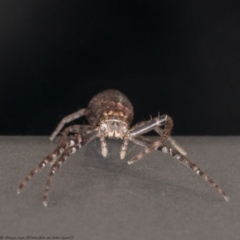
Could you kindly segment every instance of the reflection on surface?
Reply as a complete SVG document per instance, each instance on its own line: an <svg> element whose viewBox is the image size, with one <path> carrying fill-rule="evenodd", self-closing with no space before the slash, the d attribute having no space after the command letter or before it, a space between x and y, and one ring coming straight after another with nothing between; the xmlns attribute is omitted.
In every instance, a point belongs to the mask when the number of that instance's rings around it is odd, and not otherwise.
<svg viewBox="0 0 240 240"><path fill-rule="evenodd" d="M99 144L99 139L95 139L90 143L82 149L79 151L83 151L82 167L87 168L97 168L104 169L107 171L120 171L129 168L127 161L137 154L139 153L142 148L132 143L129 144L129 146L127 154L124 160L120 160L120 151L122 143L122 140L108 139L107 140L108 150L108 154L106 158L103 157L101 153L100 142Z"/></svg>

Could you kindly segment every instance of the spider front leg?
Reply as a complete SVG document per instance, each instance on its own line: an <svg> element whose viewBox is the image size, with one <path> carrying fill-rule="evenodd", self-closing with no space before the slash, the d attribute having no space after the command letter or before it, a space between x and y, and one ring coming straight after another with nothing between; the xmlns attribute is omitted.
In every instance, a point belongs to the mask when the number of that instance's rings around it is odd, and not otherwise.
<svg viewBox="0 0 240 240"><path fill-rule="evenodd" d="M81 135L93 130L93 127L89 125L72 125L70 126L65 128L61 133L61 137L59 139L58 144L62 144L60 143L67 140L66 139L68 138L69 133L72 134L79 134Z"/></svg>
<svg viewBox="0 0 240 240"><path fill-rule="evenodd" d="M70 122L85 115L86 111L86 109L84 108L78 111L71 114L63 118L59 124L58 125L54 132L51 134L50 138L51 142L61 130L64 126L65 124Z"/></svg>
<svg viewBox="0 0 240 240"><path fill-rule="evenodd" d="M130 130L130 132L129 136L132 137L136 137L146 133L155 129L156 127L165 126L164 128L165 128L162 134L162 135L166 135L167 134L166 132L170 127L170 132L173 126L173 122L171 118L167 115L163 115L152 119L150 121L144 122L141 125L137 125ZM166 127L167 124L167 129Z"/></svg>
<svg viewBox="0 0 240 240"><path fill-rule="evenodd" d="M106 159L108 152L108 150L106 140L104 134L100 134L99 137L100 142L101 150L103 157L105 157Z"/></svg>
<svg viewBox="0 0 240 240"><path fill-rule="evenodd" d="M200 176L213 187L218 191L218 193L222 195L226 201L229 201L229 197L226 194L223 189L219 187L215 181L205 173L194 163L190 160L184 156L179 152L175 149L169 147L164 144L163 144L156 149L157 150L164 152L162 153L167 153L171 155L176 159L186 166L190 168L194 172L198 175ZM145 137L140 136L138 137L133 139L133 142L144 147L146 147L151 146L151 145L153 142L154 141L150 139ZM134 162L130 162L131 165Z"/></svg>
<svg viewBox="0 0 240 240"><path fill-rule="evenodd" d="M169 143L183 155L187 155L187 153L182 146L179 145L179 143L177 143L175 139L170 136L169 136L167 140ZM157 127L153 129L153 130L161 136L162 136L163 132L163 129L161 127L157 126ZM142 126L149 122L150 121L143 121L139 123L136 124L138 125L136 125L131 129L133 130L140 126Z"/></svg>
<svg viewBox="0 0 240 240"><path fill-rule="evenodd" d="M122 146L121 147L120 154L120 158L123 159L125 158L129 142L129 138L128 137L124 137Z"/></svg>
<svg viewBox="0 0 240 240"><path fill-rule="evenodd" d="M151 120L145 124L141 125L142 126L137 127L130 131L130 137L135 137L156 129L156 127L163 126L162 132L160 138L155 141L154 141L139 154L127 162L130 164L131 164L139 160L146 154L147 154L153 150L158 148L160 146L169 138L171 130L172 130L173 126L173 122L171 118L167 115L163 115L155 118Z"/></svg>
<svg viewBox="0 0 240 240"><path fill-rule="evenodd" d="M170 135L167 140L168 140L169 143L183 155L185 155L183 156L187 155L187 153L183 148L183 147L178 144L175 139L173 139ZM156 132L161 136L162 136L163 130L162 128L158 127L157 127L153 130Z"/></svg>

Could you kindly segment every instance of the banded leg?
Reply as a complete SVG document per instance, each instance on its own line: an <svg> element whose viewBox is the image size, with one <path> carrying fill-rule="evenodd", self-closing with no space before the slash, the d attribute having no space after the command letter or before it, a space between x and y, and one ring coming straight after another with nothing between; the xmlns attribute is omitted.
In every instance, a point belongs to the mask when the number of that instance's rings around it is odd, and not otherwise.
<svg viewBox="0 0 240 240"><path fill-rule="evenodd" d="M152 141L152 143L136 156L129 161L127 162L130 164L131 164L139 160L145 155L152 151L152 150L156 149L160 146L167 140L169 136L173 126L173 122L171 118L167 116L166 115L166 120L162 133L161 137L155 141ZM153 129L154 129L157 127L155 126Z"/></svg>
<svg viewBox="0 0 240 240"><path fill-rule="evenodd" d="M99 137L101 149L103 157L106 157L108 152L107 144L105 138L105 137L102 133Z"/></svg>
<svg viewBox="0 0 240 240"><path fill-rule="evenodd" d="M32 177L35 175L48 164L48 163L53 164L56 160L63 152L65 149L75 144L74 138L75 139L76 137L74 136L67 141L63 142L50 154L41 161L26 177L21 183L18 188L17 193L19 194L21 190L25 187Z"/></svg>
<svg viewBox="0 0 240 240"><path fill-rule="evenodd" d="M58 125L54 132L51 134L50 138L51 142L61 130L64 126L65 124L70 122L85 115L86 109L83 108L78 111L71 114L63 118L59 124Z"/></svg>
<svg viewBox="0 0 240 240"><path fill-rule="evenodd" d="M65 150L62 154L61 156L54 164L51 168L51 170L48 177L45 188L43 198L43 205L46 206L47 206L48 196L49 196L49 192L53 177L56 172L68 158L71 154L74 154L77 150L77 149L81 148L81 138L79 137L79 138L74 140L75 144L66 149ZM77 135L79 136L81 135Z"/></svg>
<svg viewBox="0 0 240 240"><path fill-rule="evenodd" d="M177 143L175 139L174 139L170 136L169 135L168 139L167 139L170 144L183 155L185 155L183 156L187 155L186 151ZM158 127L153 130L156 132L161 136L163 132L163 129L159 127Z"/></svg>
<svg viewBox="0 0 240 240"><path fill-rule="evenodd" d="M169 147L164 144L163 144L156 149L157 150L161 151L164 153L168 153L183 164L188 167L194 172L198 175L200 176L213 187L217 190L219 194L223 196L226 201L229 201L229 198L223 190L223 189L218 186L216 182L200 169L197 165L187 158L179 153L178 151ZM152 140L147 138L139 137L135 139L133 139L133 142L144 147L151 145ZM132 164L133 162L129 163Z"/></svg>
<svg viewBox="0 0 240 240"><path fill-rule="evenodd" d="M169 136L167 140L169 143L183 155L187 155L187 154L183 147L178 144L175 139L170 136ZM136 124L132 129L132 130L136 129L136 128L144 125L149 123L149 121L143 121L141 122ZM155 127L157 128L152 129L161 136L162 136L163 132L163 129L160 127ZM150 122L152 120L151 118ZM152 140L151 141L152 143Z"/></svg>
<svg viewBox="0 0 240 240"><path fill-rule="evenodd" d="M58 144L62 144L60 143L67 140L66 139L68 138L69 133L78 134L84 135L82 134L87 133L90 131L92 131L93 128L89 125L72 125L66 128L62 131L61 136L59 139Z"/></svg>
<svg viewBox="0 0 240 240"><path fill-rule="evenodd" d="M129 138L127 137L126 137L123 139L123 143L121 147L120 154L120 158L123 159L125 158L129 142Z"/></svg>
<svg viewBox="0 0 240 240"><path fill-rule="evenodd" d="M155 118L154 118L147 122L144 122L144 124L137 125L131 129L129 136L132 137L136 137L153 130L157 127L160 126L158 127L162 126L172 124L171 129L173 126L173 122L171 118L167 115L161 115L163 116L159 116ZM166 134L165 129L162 134L163 136Z"/></svg>
<svg viewBox="0 0 240 240"><path fill-rule="evenodd" d="M129 159L128 164L132 164L140 160L142 157L150 152L155 149L156 150L159 146L160 142L162 145L162 141L161 140L159 141L150 142L152 143L147 146L149 147L147 147L137 155L130 160Z"/></svg>

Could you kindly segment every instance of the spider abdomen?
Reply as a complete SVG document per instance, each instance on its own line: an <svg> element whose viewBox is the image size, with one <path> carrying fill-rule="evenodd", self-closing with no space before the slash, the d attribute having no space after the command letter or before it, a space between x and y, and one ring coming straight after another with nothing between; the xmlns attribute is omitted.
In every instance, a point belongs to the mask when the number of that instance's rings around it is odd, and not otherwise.
<svg viewBox="0 0 240 240"><path fill-rule="evenodd" d="M134 113L133 111L133 107L131 103L127 97L124 94L117 90L109 89L111 90L106 90L101 92L95 96L93 97L88 106L87 113L86 111L86 116L89 122L92 126L96 126L99 122L100 118L103 116L104 112L115 111L122 112L125 117L127 124L129 124L132 122Z"/></svg>

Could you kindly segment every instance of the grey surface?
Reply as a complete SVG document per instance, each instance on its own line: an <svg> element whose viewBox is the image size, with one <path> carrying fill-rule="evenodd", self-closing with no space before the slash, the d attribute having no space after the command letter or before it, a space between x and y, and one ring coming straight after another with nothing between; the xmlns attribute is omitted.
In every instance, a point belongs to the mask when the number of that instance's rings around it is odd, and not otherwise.
<svg viewBox="0 0 240 240"><path fill-rule="evenodd" d="M0 165L1 187L0 208L0 237L31 237L68 237L72 239L97 239L102 240L121 239L210 239L227 240L240 239L240 137L179 137L175 139L188 151L188 157L212 177L229 195L230 201L226 202L215 190L198 176L169 155L154 151L139 162L129 166L119 159L120 141L108 141L110 148L110 153L107 159L103 159L99 152L99 145L96 141L75 153L69 159L56 174L52 185L48 207L42 207L42 194L49 168L47 167L35 177L19 196L16 192L17 186L30 170L46 155L54 149L54 144L50 143L47 137L0 137L1 161ZM142 148L131 145L127 158L135 155Z"/></svg>

